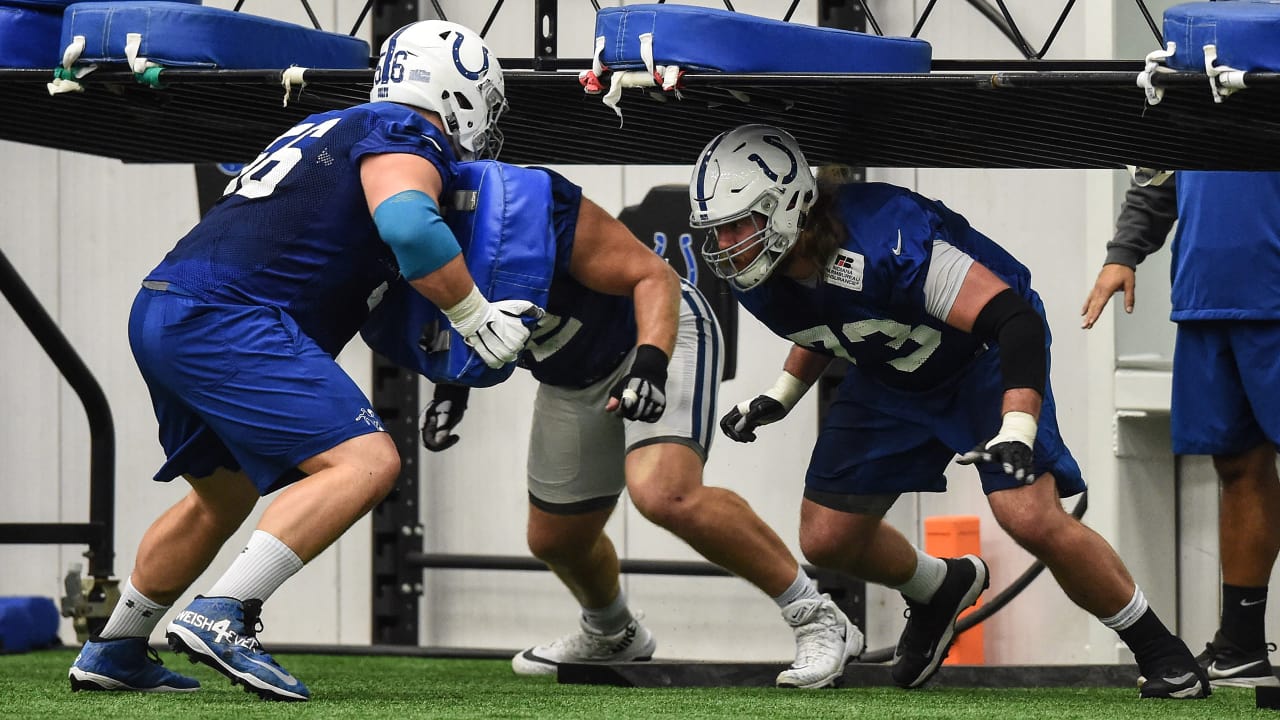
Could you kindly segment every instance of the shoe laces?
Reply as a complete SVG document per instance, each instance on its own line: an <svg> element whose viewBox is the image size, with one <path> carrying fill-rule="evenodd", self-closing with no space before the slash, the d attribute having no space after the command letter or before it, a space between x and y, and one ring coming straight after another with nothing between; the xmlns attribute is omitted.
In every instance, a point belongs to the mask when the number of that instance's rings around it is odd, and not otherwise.
<svg viewBox="0 0 1280 720"><path fill-rule="evenodd" d="M262 601L257 599L241 601L242 613L243 634L253 640L252 649L267 656L267 654L258 637L258 633L264 629L264 625L261 619Z"/></svg>
<svg viewBox="0 0 1280 720"><path fill-rule="evenodd" d="M149 645L147 645L146 653L148 661L155 665L163 667L164 664L157 650Z"/></svg>
<svg viewBox="0 0 1280 720"><path fill-rule="evenodd" d="M568 656L577 657L601 657L611 655L618 651L616 646L625 634L626 629L635 624L634 620L620 631L609 634L603 634L591 631L584 628L576 632L569 633L553 641L550 647L565 650Z"/></svg>
<svg viewBox="0 0 1280 720"><path fill-rule="evenodd" d="M906 598L907 607L902 613L907 622L897 650L901 651L904 647L923 651L927 649L927 645L935 636L939 635L940 615L931 611L929 604L919 602Z"/></svg>
<svg viewBox="0 0 1280 720"><path fill-rule="evenodd" d="M837 631L837 618L825 602L814 604L813 608L806 613L801 622L792 626L796 637L796 661L793 667L810 665L842 651L847 638L842 638Z"/></svg>

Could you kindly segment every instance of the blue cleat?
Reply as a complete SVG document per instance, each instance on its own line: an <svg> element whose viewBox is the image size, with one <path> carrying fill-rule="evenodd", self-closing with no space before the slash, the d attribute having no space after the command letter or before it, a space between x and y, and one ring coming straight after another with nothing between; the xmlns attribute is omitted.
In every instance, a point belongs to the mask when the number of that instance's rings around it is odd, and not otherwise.
<svg viewBox="0 0 1280 720"><path fill-rule="evenodd" d="M310 699L310 693L304 684L282 668L261 646L257 638L261 625L260 617L262 602L257 600L240 601L229 597L198 597L167 626L166 636L173 651L186 654L191 661L205 664L265 700L303 701Z"/></svg>
<svg viewBox="0 0 1280 720"><path fill-rule="evenodd" d="M158 655L141 636L106 640L93 637L86 643L70 668L68 675L72 691L194 692L201 687L197 680L165 669Z"/></svg>

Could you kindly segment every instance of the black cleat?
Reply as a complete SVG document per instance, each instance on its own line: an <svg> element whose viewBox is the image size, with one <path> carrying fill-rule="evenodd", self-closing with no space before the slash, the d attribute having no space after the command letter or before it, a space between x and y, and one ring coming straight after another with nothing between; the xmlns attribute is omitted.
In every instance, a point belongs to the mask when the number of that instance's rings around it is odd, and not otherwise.
<svg viewBox="0 0 1280 720"><path fill-rule="evenodd" d="M975 604L979 596L989 585L989 571L984 561L972 554L958 558L944 559L949 568L943 582L929 603L920 603L907 599L907 622L896 648L891 672L894 683L903 688L915 688L921 686L933 676L946 656L954 638L956 619L965 609Z"/></svg>
<svg viewBox="0 0 1280 720"><path fill-rule="evenodd" d="M1190 654L1187 650L1184 655L1166 656L1151 662L1149 667L1143 668L1143 676L1139 678L1140 697L1145 698L1174 699L1202 699L1211 696L1211 686L1204 670Z"/></svg>
<svg viewBox="0 0 1280 720"><path fill-rule="evenodd" d="M1219 631L1201 654L1196 657L1196 661L1205 672L1212 687L1280 687L1280 680L1276 676L1267 654L1276 649L1276 644L1269 643L1255 650L1245 651L1225 637Z"/></svg>

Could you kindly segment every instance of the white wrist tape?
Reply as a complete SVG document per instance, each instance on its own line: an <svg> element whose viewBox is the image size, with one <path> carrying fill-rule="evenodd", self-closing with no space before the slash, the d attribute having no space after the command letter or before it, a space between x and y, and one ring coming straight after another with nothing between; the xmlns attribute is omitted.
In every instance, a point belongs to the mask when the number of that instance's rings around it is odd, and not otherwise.
<svg viewBox="0 0 1280 720"><path fill-rule="evenodd" d="M1027 413L1018 411L1012 411L1004 414L1002 425L997 435L987 443L986 450L1004 442L1017 441L1029 447L1034 447L1034 441L1037 434L1037 421L1033 416Z"/></svg>
<svg viewBox="0 0 1280 720"><path fill-rule="evenodd" d="M783 371L773 386L763 394L776 400L789 411L806 393L810 386L788 372Z"/></svg>
<svg viewBox="0 0 1280 720"><path fill-rule="evenodd" d="M443 311L454 327L464 338L473 334L482 324L486 320L489 303L474 284L470 293L455 305Z"/></svg>

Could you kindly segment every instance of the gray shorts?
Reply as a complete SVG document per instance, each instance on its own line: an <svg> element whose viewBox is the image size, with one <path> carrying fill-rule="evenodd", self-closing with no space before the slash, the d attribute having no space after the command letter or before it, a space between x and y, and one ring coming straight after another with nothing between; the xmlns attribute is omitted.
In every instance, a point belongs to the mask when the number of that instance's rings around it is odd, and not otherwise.
<svg viewBox="0 0 1280 720"><path fill-rule="evenodd" d="M530 500L546 511L572 515L611 505L625 488L624 458L631 449L655 443L679 443L693 448L705 461L716 427L716 397L724 360L721 331L707 302L698 291L682 281L682 299L677 340L668 369L665 412L656 424L626 420L604 410L610 389L631 369L634 349L609 376L581 390L540 384L536 395L527 466Z"/></svg>

